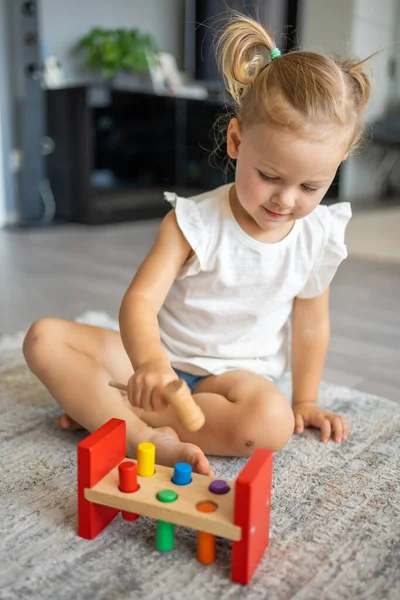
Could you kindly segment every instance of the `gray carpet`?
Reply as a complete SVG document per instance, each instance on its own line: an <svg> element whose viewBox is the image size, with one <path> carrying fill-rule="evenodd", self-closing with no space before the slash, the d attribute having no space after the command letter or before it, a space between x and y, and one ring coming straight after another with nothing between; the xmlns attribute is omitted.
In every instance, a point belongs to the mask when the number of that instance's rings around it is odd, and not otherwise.
<svg viewBox="0 0 400 600"><path fill-rule="evenodd" d="M321 391L321 406L345 414L352 422L352 434L342 445L320 443L316 432L309 430L301 436L294 436L285 449L275 455L271 541L250 586L246 588L230 582L230 543L224 540L218 540L216 563L205 568L195 560L195 532L178 527L176 533L176 547L171 553L161 554L154 549L155 522L142 517L136 523L127 523L119 516L93 541L81 540L76 533L76 444L85 434L61 432L53 420L59 412L49 395L30 374L24 364L21 352L22 335L0 339L0 454L1 476L0 509L0 600L23 598L38 600L194 599L266 599L271 600L372 599L398 600L400 596L400 411L398 406L385 399L348 389L324 384ZM218 475L234 480L244 464L244 459L216 459L211 461ZM83 319L96 323L110 324L105 315L91 314Z"/></svg>

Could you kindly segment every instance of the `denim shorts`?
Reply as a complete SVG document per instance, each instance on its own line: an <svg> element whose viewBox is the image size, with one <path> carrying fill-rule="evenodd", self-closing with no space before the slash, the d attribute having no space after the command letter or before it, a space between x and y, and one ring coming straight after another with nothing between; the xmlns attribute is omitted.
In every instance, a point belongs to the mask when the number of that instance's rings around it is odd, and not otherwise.
<svg viewBox="0 0 400 600"><path fill-rule="evenodd" d="M193 393L194 389L198 383L207 377L208 376L200 376L194 375L187 373L175 368L173 368L173 369L179 378L184 380L187 384L192 393Z"/></svg>

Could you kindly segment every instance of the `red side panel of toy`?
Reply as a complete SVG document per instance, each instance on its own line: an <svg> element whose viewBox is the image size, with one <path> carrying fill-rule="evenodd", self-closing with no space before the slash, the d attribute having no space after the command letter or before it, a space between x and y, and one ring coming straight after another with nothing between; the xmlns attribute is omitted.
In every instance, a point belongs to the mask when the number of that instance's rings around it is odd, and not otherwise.
<svg viewBox="0 0 400 600"><path fill-rule="evenodd" d="M92 487L121 462L125 458L126 450L126 423L122 420L113 418L78 444L77 452L78 456L78 530L79 536L89 539L96 537L101 530L105 528L118 512L118 509L103 506L87 501L84 496L84 489Z"/></svg>
<svg viewBox="0 0 400 600"><path fill-rule="evenodd" d="M272 483L273 454L270 450L257 449L240 474L236 481L235 492L234 523L242 528L242 540L233 543L231 578L235 583L248 584L269 542L271 495Z"/></svg>

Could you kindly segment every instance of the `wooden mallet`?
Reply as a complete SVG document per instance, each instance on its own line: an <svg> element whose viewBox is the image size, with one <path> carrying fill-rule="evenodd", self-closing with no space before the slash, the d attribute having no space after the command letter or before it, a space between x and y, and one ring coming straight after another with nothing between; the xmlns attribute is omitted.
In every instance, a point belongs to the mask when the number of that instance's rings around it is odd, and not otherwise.
<svg viewBox="0 0 400 600"><path fill-rule="evenodd" d="M188 386L184 380L180 379L169 383L164 387L163 396L167 403L175 409L177 416L183 427L188 431L192 432L197 431L203 427L205 420L204 414L196 402L195 402ZM109 386L123 391L127 391L127 386L115 381L110 381Z"/></svg>

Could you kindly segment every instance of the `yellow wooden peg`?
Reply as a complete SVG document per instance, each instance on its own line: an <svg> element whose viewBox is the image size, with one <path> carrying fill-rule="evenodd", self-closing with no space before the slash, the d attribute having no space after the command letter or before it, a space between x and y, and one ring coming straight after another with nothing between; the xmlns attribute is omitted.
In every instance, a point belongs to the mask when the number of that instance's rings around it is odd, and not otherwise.
<svg viewBox="0 0 400 600"><path fill-rule="evenodd" d="M141 442L137 447L137 475L144 477L149 477L154 475L155 469L155 445L149 442Z"/></svg>

